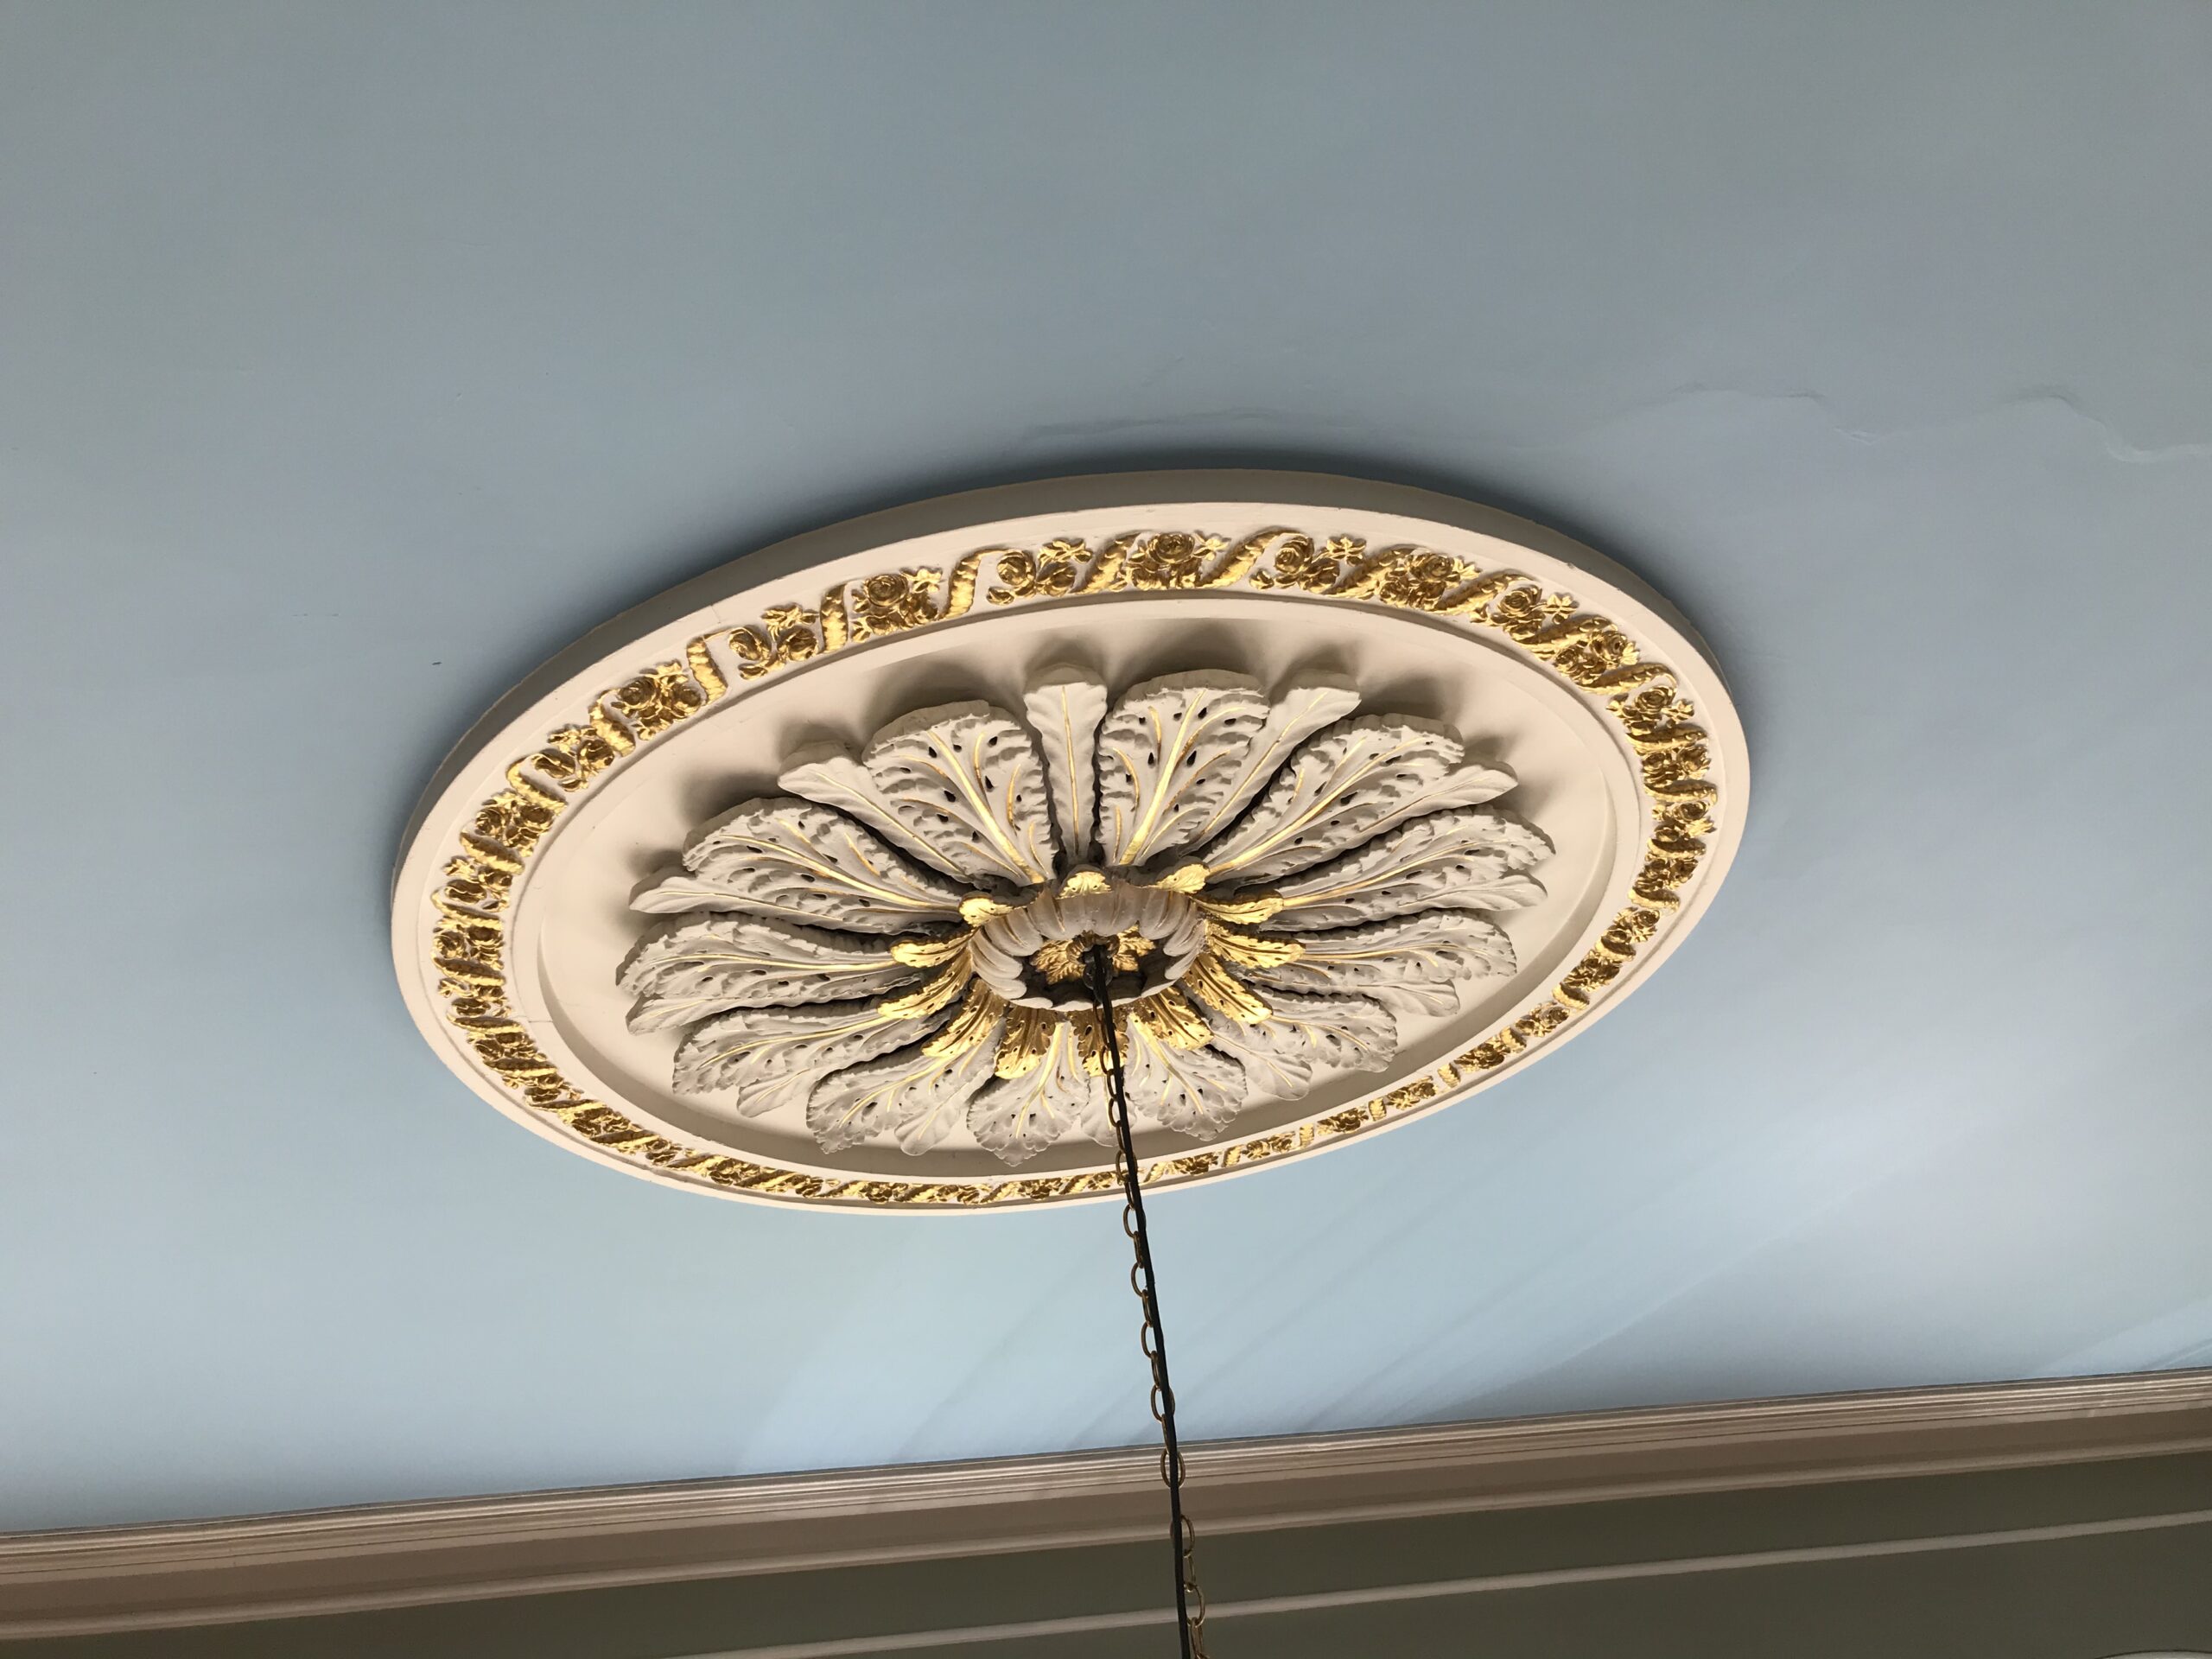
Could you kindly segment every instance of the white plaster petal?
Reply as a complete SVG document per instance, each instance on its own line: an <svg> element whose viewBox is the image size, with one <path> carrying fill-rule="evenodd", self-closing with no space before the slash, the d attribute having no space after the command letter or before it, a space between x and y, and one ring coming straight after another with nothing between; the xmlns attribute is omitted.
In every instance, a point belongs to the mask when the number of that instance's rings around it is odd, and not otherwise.
<svg viewBox="0 0 2212 1659"><path fill-rule="evenodd" d="M1276 882L1272 890L1284 901L1275 927L1337 928L1437 907L1491 911L1524 907L1541 901L1546 889L1528 870L1552 852L1548 838L1517 816L1492 808L1462 808L1412 820L1333 860Z"/></svg>
<svg viewBox="0 0 2212 1659"><path fill-rule="evenodd" d="M874 933L904 932L933 923L957 924L966 888L906 858L863 826L818 804L788 797L753 799L712 821L692 837L683 855L684 870L664 878L632 899L632 907L652 914L725 910Z"/></svg>
<svg viewBox="0 0 2212 1659"><path fill-rule="evenodd" d="M818 1076L806 1106L808 1127L825 1150L836 1151L888 1131L903 1151L916 1156L938 1144L959 1123L972 1096L993 1077L993 1063L1003 1022L995 1022L980 1043L955 1056L931 1056L919 1043L879 1059Z"/></svg>
<svg viewBox="0 0 2212 1659"><path fill-rule="evenodd" d="M673 1084L679 1092L696 1094L734 1090L739 1114L750 1117L803 1098L819 1073L874 1058L921 1038L945 1016L922 1020L887 1019L874 1002L843 1002L817 1007L741 1009L716 1016L692 1028L676 1052Z"/></svg>
<svg viewBox="0 0 2212 1659"><path fill-rule="evenodd" d="M1071 864L1090 861L1094 856L1096 801L1096 733L1109 701L1106 687L1084 670L1063 667L1046 670L1025 696L1024 709L1042 752L1055 822L1065 856Z"/></svg>
<svg viewBox="0 0 2212 1659"><path fill-rule="evenodd" d="M1217 1048L1179 1049L1159 1041L1138 1020L1128 1021L1123 1051L1127 1097L1135 1115L1183 1135L1203 1138L1228 1124L1244 1106L1248 1087L1245 1067L1236 1055ZM1109 1126L1104 1135L1092 1134L1110 1144Z"/></svg>
<svg viewBox="0 0 2212 1659"><path fill-rule="evenodd" d="M1293 685L1274 700L1263 723L1243 753L1223 797L1195 826L1190 842L1199 845L1225 829L1274 777L1300 741L1355 712L1362 698L1350 685L1318 679Z"/></svg>
<svg viewBox="0 0 2212 1659"><path fill-rule="evenodd" d="M1184 673L1147 681L1128 690L1107 715L1098 737L1099 841L1107 864L1121 868L1160 860L1193 843L1243 777L1246 760L1271 708L1256 682L1236 673Z"/></svg>
<svg viewBox="0 0 2212 1659"><path fill-rule="evenodd" d="M1279 989L1319 995L1349 993L1371 996L1389 1005L1435 1013L1456 1009L1466 988L1484 980L1513 972L1515 959L1511 942L1497 926L1467 911L1437 910L1358 926L1319 932L1280 930L1304 948L1298 959L1275 967L1238 969L1239 976L1266 992Z"/></svg>
<svg viewBox="0 0 2212 1659"><path fill-rule="evenodd" d="M972 701L918 711L878 732L861 755L861 763L886 809L944 867L972 879L1000 880L1019 888L1038 885L1051 878L1061 856L1044 767L1034 738L1020 720L988 703Z"/></svg>
<svg viewBox="0 0 2212 1659"><path fill-rule="evenodd" d="M876 995L922 976L926 969L895 961L887 941L741 917L718 916L683 922L649 937L632 953L617 978L621 988L637 999L628 1020L632 1031L645 1032L694 1023L727 1009L829 1001Z"/></svg>
<svg viewBox="0 0 2212 1659"><path fill-rule="evenodd" d="M1397 1054L1399 1038L1395 1022L1387 1006L1370 997L1344 995L1305 995L1271 988L1268 994L1270 1017L1256 1023L1243 1023L1202 1007L1215 1046L1243 1063L1253 1097L1287 1100L1302 1097L1319 1082L1345 1072L1380 1071Z"/></svg>
<svg viewBox="0 0 2212 1659"><path fill-rule="evenodd" d="M1044 1059L1020 1077L992 1079L976 1094L969 1108L969 1126L978 1142L1009 1166L1019 1165L1057 1141L1073 1126L1089 1093L1101 1085L1081 1067L1071 1027L1064 1023L1056 1029Z"/></svg>
<svg viewBox="0 0 2212 1659"><path fill-rule="evenodd" d="M1456 735L1438 723L1402 716L1363 716L1341 722L1300 747L1254 805L1226 834L1200 850L1214 880L1234 875L1239 882L1265 882L1309 868L1351 849L1408 817L1489 798L1512 785L1511 775L1497 767L1461 766L1465 748Z"/></svg>

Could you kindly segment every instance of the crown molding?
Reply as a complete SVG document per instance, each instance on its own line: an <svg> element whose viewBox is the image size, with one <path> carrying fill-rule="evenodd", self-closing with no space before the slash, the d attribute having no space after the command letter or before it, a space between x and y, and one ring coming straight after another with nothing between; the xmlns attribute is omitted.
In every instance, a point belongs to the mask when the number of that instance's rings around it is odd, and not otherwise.
<svg viewBox="0 0 2212 1659"><path fill-rule="evenodd" d="M1157 1453L1149 1448L375 1505L223 1520L0 1535L0 1639L174 1627L591 1588L1127 1541L1158 1530ZM1437 1514L2146 1456L2212 1448L2212 1370L2043 1382L1788 1398L1206 1444L1189 1449L1189 1490L1210 1533L1245 1532Z"/></svg>

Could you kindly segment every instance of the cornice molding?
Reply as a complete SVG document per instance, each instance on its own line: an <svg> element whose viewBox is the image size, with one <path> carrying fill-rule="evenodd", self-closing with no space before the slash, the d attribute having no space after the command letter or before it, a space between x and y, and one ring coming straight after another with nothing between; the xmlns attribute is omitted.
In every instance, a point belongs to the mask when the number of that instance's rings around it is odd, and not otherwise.
<svg viewBox="0 0 2212 1659"><path fill-rule="evenodd" d="M0 1639L143 1629L430 1604L547 1592L1120 1542L1158 1530L1157 1453L1141 1449L387 1504L194 1522L0 1535ZM1208 1533L1250 1532L1382 1518L2134 1457L2212 1448L2212 1370L2057 1381L1778 1399L1199 1445L1190 1451L1190 1492Z"/></svg>

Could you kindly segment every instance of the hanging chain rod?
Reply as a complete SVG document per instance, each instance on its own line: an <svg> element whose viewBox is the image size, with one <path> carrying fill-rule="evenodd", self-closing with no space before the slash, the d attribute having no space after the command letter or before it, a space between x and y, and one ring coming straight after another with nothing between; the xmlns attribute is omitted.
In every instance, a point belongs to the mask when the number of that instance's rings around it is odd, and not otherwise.
<svg viewBox="0 0 2212 1659"><path fill-rule="evenodd" d="M1108 944L1092 943L1087 952L1088 987L1103 1032L1109 1118L1116 1135L1116 1170L1124 1194L1123 1228L1135 1252L1129 1278L1144 1313L1139 1343L1152 1367L1151 1410L1162 1432L1161 1476L1168 1493L1180 1659L1207 1659L1204 1643L1205 1599L1197 1581L1193 1557L1195 1533L1181 1503L1184 1469L1143 1202L1140 1172L1135 1153L1120 1044L1110 995L1111 967Z"/></svg>

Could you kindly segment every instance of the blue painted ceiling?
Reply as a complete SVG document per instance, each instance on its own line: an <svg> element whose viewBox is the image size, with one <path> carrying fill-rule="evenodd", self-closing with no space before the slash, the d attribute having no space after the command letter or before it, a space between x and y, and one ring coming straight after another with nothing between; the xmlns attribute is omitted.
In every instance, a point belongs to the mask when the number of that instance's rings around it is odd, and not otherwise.
<svg viewBox="0 0 2212 1659"><path fill-rule="evenodd" d="M1133 1442L1149 1432L1112 1212L859 1221L690 1199L601 1171L520 1131L469 1096L416 1036L390 981L385 888L405 812L446 745L538 658L621 607L779 535L899 499L1025 476L1158 464L1307 466L1430 485L1547 518L1630 563L1711 637L1750 723L1759 797L1736 873L1699 935L1632 1003L1518 1081L1370 1143L1155 1205L1187 1433L1263 1433L1700 1398L2184 1364L2212 1358L2205 647L2212 497L2212 12L2189 5L836 6L209 4L0 8L0 663L7 736L0 1014L0 1526L36 1526Z"/></svg>

